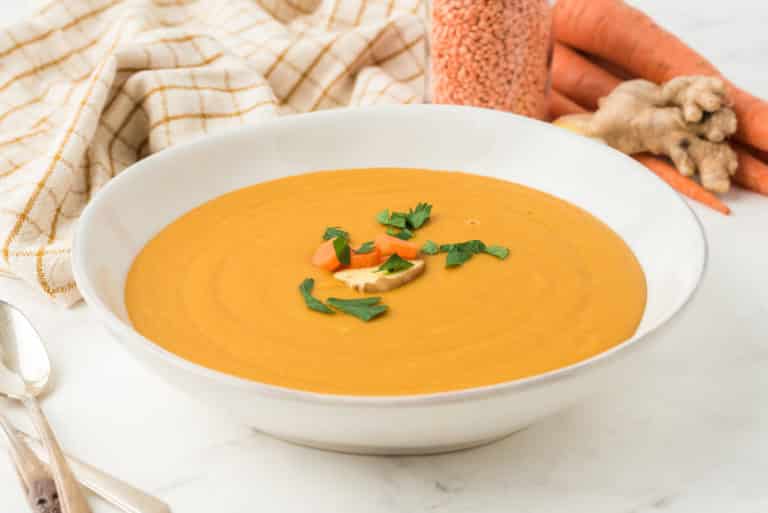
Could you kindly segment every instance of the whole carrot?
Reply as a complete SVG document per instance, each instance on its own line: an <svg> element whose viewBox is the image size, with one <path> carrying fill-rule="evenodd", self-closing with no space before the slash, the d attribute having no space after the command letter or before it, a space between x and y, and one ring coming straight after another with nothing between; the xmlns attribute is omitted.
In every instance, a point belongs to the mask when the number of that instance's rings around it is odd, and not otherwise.
<svg viewBox="0 0 768 513"><path fill-rule="evenodd" d="M587 111L579 105L577 103L556 90L552 89L550 92L550 120L554 120L566 115L584 113Z"/></svg>
<svg viewBox="0 0 768 513"><path fill-rule="evenodd" d="M764 162L768 162L768 151L763 151L752 148L750 148L750 151L753 156Z"/></svg>
<svg viewBox="0 0 768 513"><path fill-rule="evenodd" d="M553 29L558 40L578 49L615 63L632 74L660 84L677 76L688 75L712 75L724 78L718 69L702 56L687 46L678 38L658 25L645 13L628 5L623 0L558 0L553 11ZM762 150L768 150L768 102L753 96L726 80L739 120L739 140Z"/></svg>
<svg viewBox="0 0 768 513"><path fill-rule="evenodd" d="M738 184L743 187L764 195L768 195L768 166L763 162L754 156L743 147L736 145L735 149L739 158L739 166L733 179Z"/></svg>
<svg viewBox="0 0 768 513"><path fill-rule="evenodd" d="M605 59L589 54L584 54L590 61L622 80L630 80L634 78L631 73L622 68L618 65Z"/></svg>
<svg viewBox="0 0 768 513"><path fill-rule="evenodd" d="M648 154L641 154L633 157L653 172L674 189L680 193L726 215L730 214L730 209L716 196L705 189L697 182L680 174L678 170L664 160ZM551 104L550 108L553 115L557 112L562 112L562 115L586 113L588 111L557 90L553 90L550 94Z"/></svg>
<svg viewBox="0 0 768 513"><path fill-rule="evenodd" d="M639 154L632 157L645 166L653 172L660 178L680 193L728 216L731 211L717 196L703 188L700 184L693 180L682 175L675 167L663 160L648 154Z"/></svg>
<svg viewBox="0 0 768 513"><path fill-rule="evenodd" d="M593 110L597 110L597 99L609 95L622 81L607 71L572 49L561 43L556 43L554 47L551 77L553 88L566 94L577 103Z"/></svg>

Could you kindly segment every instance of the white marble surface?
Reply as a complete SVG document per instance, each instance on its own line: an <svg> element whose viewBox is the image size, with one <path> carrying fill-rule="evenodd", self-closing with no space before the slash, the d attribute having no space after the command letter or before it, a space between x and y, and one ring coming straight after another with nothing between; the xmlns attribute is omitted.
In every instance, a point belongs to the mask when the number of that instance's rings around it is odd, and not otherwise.
<svg viewBox="0 0 768 513"><path fill-rule="evenodd" d="M49 345L56 371L55 390L43 403L65 446L80 457L165 498L177 512L203 513L231 511L405 513L419 512L632 513L663 511L674 513L762 513L768 508L768 199L736 191L727 198L735 213L730 219L695 205L712 246L709 272L686 320L660 349L642 387L617 388L504 441L480 449L435 457L382 458L339 455L296 447L261 436L208 414L201 405L147 373L92 319L86 306L64 311L45 303L18 282L0 279L0 298L15 302L29 313ZM764 29L768 8L764 0L730 0L725 3L695 0L636 0L638 4L714 60L726 74L755 93L768 97L768 31ZM0 511L26 511L9 462L0 455ZM7 22L23 15L30 8L19 0L0 1L0 20ZM20 410L0 401L0 407L20 424L26 424ZM106 505L94 501L95 513L111 511Z"/></svg>

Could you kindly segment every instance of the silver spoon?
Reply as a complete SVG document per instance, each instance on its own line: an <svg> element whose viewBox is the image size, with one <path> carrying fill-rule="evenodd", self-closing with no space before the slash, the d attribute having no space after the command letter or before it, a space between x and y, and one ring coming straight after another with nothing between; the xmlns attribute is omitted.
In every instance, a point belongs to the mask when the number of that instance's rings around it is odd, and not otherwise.
<svg viewBox="0 0 768 513"><path fill-rule="evenodd" d="M7 365L0 369L5 387L3 391L8 397L20 401L25 407L50 455L49 467L58 493L58 500L62 513L91 513L90 508L64 457L61 449L36 397L44 391L50 375L50 361L38 334L26 317L17 309L4 302L0 307L0 340L3 350L3 360Z"/></svg>
<svg viewBox="0 0 768 513"><path fill-rule="evenodd" d="M0 394L22 402L27 409L41 438L39 444L31 437L15 429L6 422L1 423L12 444L14 435L33 445L42 445L48 449L49 464L56 486L62 513L90 513L90 509L36 398L44 392L49 382L51 371L50 359L39 335L32 325L19 309L0 299ZM77 469L81 482L88 488L112 504L129 513L169 513L170 509L165 503L101 471L70 458L73 467Z"/></svg>

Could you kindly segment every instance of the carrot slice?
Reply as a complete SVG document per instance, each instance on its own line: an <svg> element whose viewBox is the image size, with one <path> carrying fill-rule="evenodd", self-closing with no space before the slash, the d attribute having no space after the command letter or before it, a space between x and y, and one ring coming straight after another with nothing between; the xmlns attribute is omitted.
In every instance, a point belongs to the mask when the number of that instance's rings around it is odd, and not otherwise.
<svg viewBox="0 0 768 513"><path fill-rule="evenodd" d="M399 238L384 234L382 234L376 237L375 242L376 247L380 250L381 254L388 256L396 253L401 257L405 259L413 259L418 257L419 253L419 247L413 243L399 239Z"/></svg>
<svg viewBox="0 0 768 513"><path fill-rule="evenodd" d="M349 268L363 268L376 266L380 263L381 255L380 251L378 247L374 247L372 251L368 253L357 253L352 250Z"/></svg>
<svg viewBox="0 0 768 513"><path fill-rule="evenodd" d="M334 271L339 268L341 264L337 257L333 244L333 240L329 240L322 243L317 249L312 257L311 261L314 266L330 271Z"/></svg>

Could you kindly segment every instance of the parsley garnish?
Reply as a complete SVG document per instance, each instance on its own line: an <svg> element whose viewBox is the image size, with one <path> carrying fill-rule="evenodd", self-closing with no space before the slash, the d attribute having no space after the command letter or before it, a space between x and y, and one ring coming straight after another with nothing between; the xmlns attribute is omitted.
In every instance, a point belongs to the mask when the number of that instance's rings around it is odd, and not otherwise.
<svg viewBox="0 0 768 513"><path fill-rule="evenodd" d="M351 260L351 252L347 238L342 237L338 236L333 239L333 244L336 255L337 258L342 265L349 265Z"/></svg>
<svg viewBox="0 0 768 513"><path fill-rule="evenodd" d="M418 203L416 208L410 210L407 216L408 224L414 229L419 229L430 217L431 213L432 205L425 203Z"/></svg>
<svg viewBox="0 0 768 513"><path fill-rule="evenodd" d="M379 223L384 225L402 229L418 229L424 225L429 219L431 214L432 205L425 203L419 203L415 209L410 209L407 213L403 212L391 212L387 209L378 213L376 217Z"/></svg>
<svg viewBox="0 0 768 513"><path fill-rule="evenodd" d="M377 272L384 272L387 274L391 274L405 270L413 266L414 264L402 258L397 254L395 253L388 258L377 270Z"/></svg>
<svg viewBox="0 0 768 513"><path fill-rule="evenodd" d="M403 229L399 232L394 234L395 237L400 239L403 240L410 240L414 236L413 232L406 228L404 229Z"/></svg>
<svg viewBox="0 0 768 513"><path fill-rule="evenodd" d="M434 242L429 240L421 247L421 252L428 255L433 255L437 254L440 250L439 246Z"/></svg>
<svg viewBox="0 0 768 513"><path fill-rule="evenodd" d="M448 251L446 262L446 267L453 267L460 266L469 260L476 254L463 247L456 247Z"/></svg>
<svg viewBox="0 0 768 513"><path fill-rule="evenodd" d="M476 254L485 250L486 246L482 241L478 240L470 240L462 243L444 244L440 246L440 252L461 251L466 251L471 253Z"/></svg>
<svg viewBox="0 0 768 513"><path fill-rule="evenodd" d="M494 245L493 246L489 246L485 248L484 252L488 254L496 257L502 260L506 259L511 251L507 248L502 246Z"/></svg>
<svg viewBox="0 0 768 513"><path fill-rule="evenodd" d="M406 228L399 230L392 227L388 227L386 231L387 235L393 236L402 240L410 240L414 236L413 232Z"/></svg>
<svg viewBox="0 0 768 513"><path fill-rule="evenodd" d="M408 221L408 214L399 212L391 212L387 209L378 213L377 215L377 219L381 224L390 226L398 228L406 228Z"/></svg>
<svg viewBox="0 0 768 513"><path fill-rule="evenodd" d="M362 244L358 249L354 250L356 254L366 254L370 253L375 249L375 245L373 241L367 241Z"/></svg>
<svg viewBox="0 0 768 513"><path fill-rule="evenodd" d="M509 255L509 249L505 247L496 245L488 246L480 240L472 240L460 243L446 244L438 246L430 241L421 249L426 254L437 254L436 247L441 252L447 252L446 267L454 267L462 265L469 260L475 255L481 253L485 253L496 257L503 260Z"/></svg>
<svg viewBox="0 0 768 513"><path fill-rule="evenodd" d="M306 278L299 286L299 290L303 297L307 306L311 309L326 314L334 314L335 312L311 294L314 284L314 279L310 278Z"/></svg>
<svg viewBox="0 0 768 513"><path fill-rule="evenodd" d="M345 231L339 227L327 227L325 231L323 236L323 240L330 240L339 237L348 240L350 235Z"/></svg>
<svg viewBox="0 0 768 513"><path fill-rule="evenodd" d="M441 245L440 250L448 253L446 260L446 267L456 267L462 265L469 260L476 254L484 251L486 246L482 241L477 240L473 240L460 243Z"/></svg>
<svg viewBox="0 0 768 513"><path fill-rule="evenodd" d="M368 321L382 314L388 310L387 306L380 303L382 297L367 297L369 298L351 299L328 298L327 301L330 305L342 312L356 317L364 321Z"/></svg>
<svg viewBox="0 0 768 513"><path fill-rule="evenodd" d="M368 297L370 298L351 299L328 298L327 303L342 312L359 318L365 321L369 321L387 311L388 306L380 304L381 297ZM310 278L306 278L299 286L299 290L303 297L308 308L326 314L335 314L336 312L321 301L313 296L311 292L314 286L314 279Z"/></svg>

